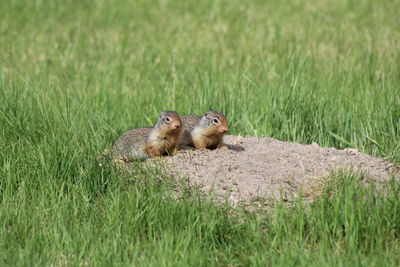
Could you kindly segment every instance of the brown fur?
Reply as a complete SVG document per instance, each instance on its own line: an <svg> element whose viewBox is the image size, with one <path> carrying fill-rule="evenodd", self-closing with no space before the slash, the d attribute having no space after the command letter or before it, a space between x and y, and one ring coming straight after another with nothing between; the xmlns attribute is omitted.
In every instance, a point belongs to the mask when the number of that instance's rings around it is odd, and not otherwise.
<svg viewBox="0 0 400 267"><path fill-rule="evenodd" d="M116 155L120 158L127 160L134 158L157 157L165 155L171 155L175 154L177 146L179 145L182 128L182 124L179 115L175 112L161 112L159 119L155 126L152 128L135 128L122 135L116 142L113 149Z"/></svg>
<svg viewBox="0 0 400 267"><path fill-rule="evenodd" d="M192 137L193 143L193 145L198 149L205 149L210 148L208 149L213 149L217 148L221 143L222 145L223 137L222 135L211 135L207 136L201 135L195 135Z"/></svg>
<svg viewBox="0 0 400 267"><path fill-rule="evenodd" d="M151 157L156 157L164 155L171 155L175 154L177 147L179 143L179 139L180 131L169 131L164 129L157 133L157 139L155 140L150 141L146 144L144 149L147 154Z"/></svg>
<svg viewBox="0 0 400 267"><path fill-rule="evenodd" d="M198 149L213 149L221 147L225 133L229 130L227 118L221 113L214 111L209 111L201 118L195 115L186 115L181 118L183 122L184 131L183 136L181 143L182 144L196 147ZM213 122L214 118L218 118L218 123Z"/></svg>

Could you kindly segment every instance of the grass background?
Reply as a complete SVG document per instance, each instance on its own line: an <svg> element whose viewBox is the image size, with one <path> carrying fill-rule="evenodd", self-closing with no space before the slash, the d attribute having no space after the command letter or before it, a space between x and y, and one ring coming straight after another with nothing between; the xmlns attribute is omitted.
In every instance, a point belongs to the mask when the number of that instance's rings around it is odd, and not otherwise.
<svg viewBox="0 0 400 267"><path fill-rule="evenodd" d="M160 110L175 110L182 114L203 112L209 109L222 110L229 118L232 134L264 136L304 143L316 142L323 146L351 147L398 164L400 160L400 22L398 1L302 0L283 3L277 0L261 1L145 1L109 0L87 1L16 1L0 1L0 263L12 265L107 265L111 264L186 265L382 265L400 265L400 210L398 182L392 182L385 194L373 194L373 187L360 187L358 176L350 173L333 174L335 182L326 186L325 193L310 207L304 209L301 198L293 207L277 205L268 216L213 205L210 201L201 201L194 191L177 203L169 193L172 182L155 170L137 173L136 177L127 178L106 166L100 167L98 157L126 128L153 125Z"/></svg>

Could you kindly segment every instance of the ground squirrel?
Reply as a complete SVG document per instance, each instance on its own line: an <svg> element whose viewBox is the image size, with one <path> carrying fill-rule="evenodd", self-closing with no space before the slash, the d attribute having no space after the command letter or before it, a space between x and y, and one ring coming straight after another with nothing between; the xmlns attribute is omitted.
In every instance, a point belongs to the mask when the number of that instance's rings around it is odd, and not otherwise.
<svg viewBox="0 0 400 267"><path fill-rule="evenodd" d="M183 133L181 143L183 145L187 145L196 147L198 149L212 149L222 147L222 143L224 135L229 130L227 118L220 112L211 110L206 112L202 118L196 115L186 115L181 117L183 124Z"/></svg>
<svg viewBox="0 0 400 267"><path fill-rule="evenodd" d="M132 129L122 135L114 144L113 149L114 154L121 159L126 160L136 159L166 155L171 155L175 154L180 141L180 137L182 132L182 124L178 113L171 111L165 111L160 113L159 119L153 128L138 128Z"/></svg>

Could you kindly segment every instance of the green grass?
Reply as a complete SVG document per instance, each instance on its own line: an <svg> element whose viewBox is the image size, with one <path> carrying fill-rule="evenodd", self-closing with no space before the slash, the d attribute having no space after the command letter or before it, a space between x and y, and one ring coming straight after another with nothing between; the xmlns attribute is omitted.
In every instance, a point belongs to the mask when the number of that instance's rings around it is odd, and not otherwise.
<svg viewBox="0 0 400 267"><path fill-rule="evenodd" d="M127 178L105 165L99 166L99 156L126 129L153 124L160 110L175 110L182 114L202 113L210 108L223 111L229 118L232 134L248 134L304 143L317 142L323 146L350 147L400 164L400 32L398 15L400 8L396 1L304 0L282 3L276 0L264 1L124 1L30 1L0 1L0 264L17 265L131 265L306 265L400 265L400 222L399 181L393 181L383 193L375 194L373 187L362 187L358 175L337 172L313 205L302 205L302 198L292 206L278 205L266 216L259 212L247 212L199 199L198 194L190 191L179 202L169 193L174 181L155 170L139 172L136 176Z"/></svg>

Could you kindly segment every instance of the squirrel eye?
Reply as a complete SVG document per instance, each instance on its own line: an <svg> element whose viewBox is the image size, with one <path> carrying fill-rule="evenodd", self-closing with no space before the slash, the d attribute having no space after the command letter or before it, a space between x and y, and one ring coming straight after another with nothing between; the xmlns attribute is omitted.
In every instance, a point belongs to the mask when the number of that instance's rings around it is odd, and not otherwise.
<svg viewBox="0 0 400 267"><path fill-rule="evenodd" d="M214 123L218 123L219 122L218 119L214 119L213 121Z"/></svg>
<svg viewBox="0 0 400 267"><path fill-rule="evenodd" d="M166 121L170 122L168 121L170 121L170 118L168 117L166 117Z"/></svg>

